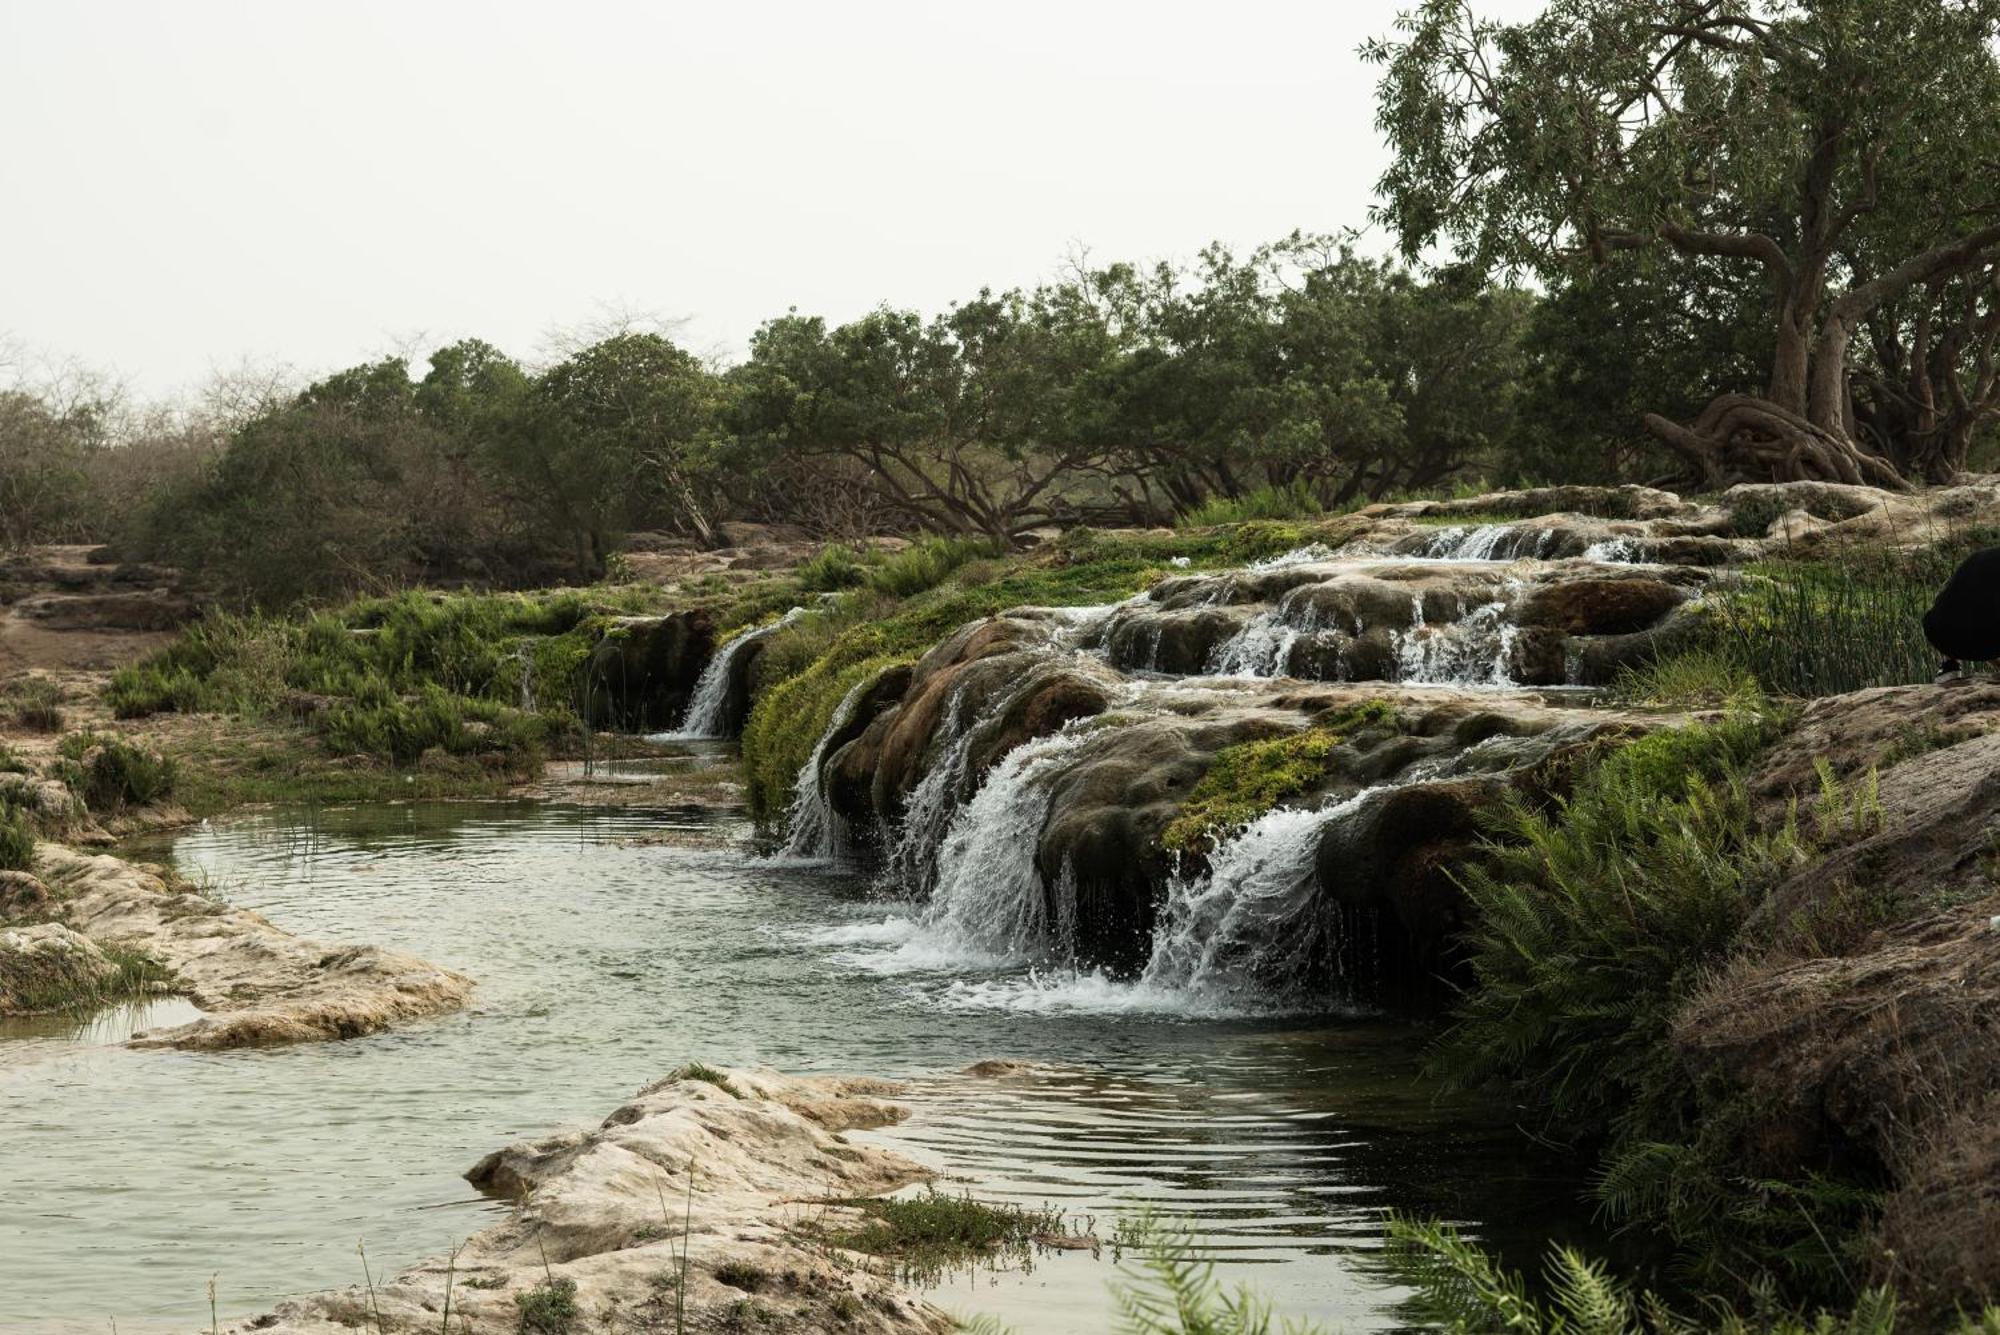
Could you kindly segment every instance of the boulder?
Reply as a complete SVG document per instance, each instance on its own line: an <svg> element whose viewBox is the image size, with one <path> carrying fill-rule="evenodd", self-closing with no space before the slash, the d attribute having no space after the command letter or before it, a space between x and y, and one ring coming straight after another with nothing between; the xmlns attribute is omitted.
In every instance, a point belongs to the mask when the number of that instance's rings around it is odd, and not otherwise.
<svg viewBox="0 0 2000 1335"><path fill-rule="evenodd" d="M663 616L618 618L592 650L584 671L584 714L591 727L643 732L665 731L677 725L685 713L695 687L715 647L713 622L708 612L700 610Z"/></svg>
<svg viewBox="0 0 2000 1335"><path fill-rule="evenodd" d="M0 870L0 923L33 921L45 917L53 907L53 900L46 886L30 872L15 870Z"/></svg>

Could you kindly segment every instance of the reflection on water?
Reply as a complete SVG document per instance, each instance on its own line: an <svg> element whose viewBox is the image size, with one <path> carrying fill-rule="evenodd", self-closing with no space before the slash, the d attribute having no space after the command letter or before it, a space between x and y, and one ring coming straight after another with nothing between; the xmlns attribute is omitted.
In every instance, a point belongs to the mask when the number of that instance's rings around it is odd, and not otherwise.
<svg viewBox="0 0 2000 1335"><path fill-rule="evenodd" d="M41 1330L181 1330L206 1317L204 1284L215 1273L225 1310L248 1313L289 1292L356 1282L355 1238L392 1267L441 1250L491 1221L493 1209L456 1176L485 1152L511 1140L596 1121L646 1082L685 1060L917 1076L912 1121L870 1137L903 1147L988 1194L1095 1216L1107 1237L1118 1209L1148 1201L1195 1220L1218 1255L1289 1309L1365 1329L1394 1324L1394 1295L1360 1265L1387 1206L1442 1213L1500 1240L1539 1238L1573 1191L1556 1164L1524 1156L1518 1136L1440 1105L1414 1075L1415 1031L1378 1020L1197 1020L1168 1007L1051 1006L1012 973L981 974L963 960L885 972L855 946L894 931L898 914L849 878L756 860L741 822L700 812L638 812L514 804L427 804L262 815L184 834L170 848L182 868L205 870L230 898L310 937L402 947L472 974L480 983L470 1011L354 1042L221 1054L135 1052L111 1045L131 1029L183 1019L160 1009L64 1031L0 1031L0 1327ZM1107 1265L1078 1254L1045 1259L1029 1274L951 1281L948 1305L999 1312L1025 1332L1101 1331ZM989 1056L1036 1061L1035 1074L990 1081L948 1074ZM1026 999L1020 1006L953 1004L967 987Z"/></svg>

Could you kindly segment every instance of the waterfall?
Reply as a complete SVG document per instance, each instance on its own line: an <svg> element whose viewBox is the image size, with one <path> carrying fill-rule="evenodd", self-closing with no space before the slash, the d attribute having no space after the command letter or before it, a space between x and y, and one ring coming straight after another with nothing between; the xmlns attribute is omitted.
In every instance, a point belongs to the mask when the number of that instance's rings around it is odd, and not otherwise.
<svg viewBox="0 0 2000 1335"><path fill-rule="evenodd" d="M826 862L838 859L844 845L843 823L826 798L822 777L822 767L830 741L850 724L859 700L875 678L865 676L850 689L834 712L814 749L795 777L787 820L788 838L782 857L789 859Z"/></svg>
<svg viewBox="0 0 2000 1335"><path fill-rule="evenodd" d="M1323 830L1356 810L1376 789L1369 789L1328 807L1312 810L1283 807L1269 811L1227 839L1210 857L1205 872L1170 877L1166 902L1155 927L1152 956L1140 979L1141 987L1217 1000L1281 999L1298 991L1316 963L1339 959L1338 927L1329 924L1317 875Z"/></svg>
<svg viewBox="0 0 2000 1335"><path fill-rule="evenodd" d="M1637 543L1631 538L1609 538L1591 544L1581 553L1582 559L1610 563L1636 563L1643 560L1643 555Z"/></svg>
<svg viewBox="0 0 2000 1335"><path fill-rule="evenodd" d="M1067 915L1059 908L1053 920L1035 858L1051 801L1051 781L1088 734L1074 728L1035 739L1013 750L991 770L976 795L955 814L936 852L936 884L914 934L901 953L924 957L971 958L992 962L1046 958L1063 933L1065 919L1073 929L1073 904ZM1069 878L1070 898L1074 898L1074 877Z"/></svg>
<svg viewBox="0 0 2000 1335"><path fill-rule="evenodd" d="M736 660L746 649L798 620L807 610L802 607L794 607L777 622L743 631L728 641L711 656L700 677L678 730L662 735L663 739L686 740L724 739L728 736L726 713L730 683Z"/></svg>
<svg viewBox="0 0 2000 1335"><path fill-rule="evenodd" d="M1398 664L1397 680L1415 684L1512 685L1512 659L1519 628L1507 619L1508 604L1505 600L1484 604L1455 623L1431 628L1425 620L1422 595L1413 597L1413 619L1409 630L1393 632L1392 641Z"/></svg>
<svg viewBox="0 0 2000 1335"><path fill-rule="evenodd" d="M878 888L920 898L929 888L938 871L936 854L954 812L977 727L964 719L964 690L961 685L950 697L936 735L944 748L905 799L895 839L878 880Z"/></svg>
<svg viewBox="0 0 2000 1335"><path fill-rule="evenodd" d="M1275 677L1287 674L1291 668L1293 651L1301 638L1319 630L1317 608L1308 600L1302 614L1294 614L1292 596L1288 593L1275 608L1257 614L1230 638L1215 647L1207 665L1207 674L1226 676Z"/></svg>

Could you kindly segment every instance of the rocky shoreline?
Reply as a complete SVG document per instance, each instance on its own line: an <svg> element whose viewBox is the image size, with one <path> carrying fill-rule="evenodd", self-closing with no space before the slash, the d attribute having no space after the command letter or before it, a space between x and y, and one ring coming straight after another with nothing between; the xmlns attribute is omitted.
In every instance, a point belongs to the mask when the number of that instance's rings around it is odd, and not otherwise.
<svg viewBox="0 0 2000 1335"><path fill-rule="evenodd" d="M842 1131L893 1125L907 1115L893 1082L857 1077L792 1077L765 1071L698 1069L676 1073L645 1089L594 1129L517 1143L484 1157L465 1174L476 1187L516 1203L508 1219L472 1236L452 1255L430 1258L381 1283L279 1303L274 1311L225 1328L238 1334L325 1335L362 1329L513 1335L538 1303L572 1314L551 1329L675 1330L678 1318L689 1330L742 1329L875 1335L941 1335L958 1327L946 1313L825 1240L826 1225L859 1217L844 1201L883 1195L933 1176L924 1166L894 1152L845 1140Z"/></svg>
<svg viewBox="0 0 2000 1335"><path fill-rule="evenodd" d="M402 952L371 946L329 946L289 933L253 911L219 903L154 866L43 842L36 851L35 874L50 896L46 912L61 926L94 942L140 951L171 972L171 988L207 1013L191 1023L138 1034L132 1046L212 1050L356 1037L406 1022L460 1009L472 994L470 978Z"/></svg>

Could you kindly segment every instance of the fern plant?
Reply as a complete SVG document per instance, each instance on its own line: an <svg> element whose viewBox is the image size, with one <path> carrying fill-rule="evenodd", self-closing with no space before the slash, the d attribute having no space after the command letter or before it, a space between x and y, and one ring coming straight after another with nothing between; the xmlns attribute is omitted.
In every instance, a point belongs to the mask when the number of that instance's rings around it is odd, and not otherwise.
<svg viewBox="0 0 2000 1335"><path fill-rule="evenodd" d="M1821 1310L1808 1315L1784 1310L1765 1290L1746 1315L1713 1298L1693 1317L1674 1310L1664 1298L1614 1277L1602 1263L1566 1247L1552 1247L1547 1255L1542 1296L1533 1296L1525 1277L1500 1265L1486 1251L1449 1224L1394 1215L1390 1222L1385 1264L1391 1274L1415 1290L1407 1308L1415 1319L1459 1335L1694 1335L1893 1335L1898 1313L1897 1296L1888 1288L1864 1289L1846 1311ZM2000 1308L1990 1308L1961 1322L1954 1335L1983 1335L2000 1323Z"/></svg>
<svg viewBox="0 0 2000 1335"><path fill-rule="evenodd" d="M1113 1290L1117 1335L1326 1335L1322 1327L1277 1317L1268 1303L1246 1286L1227 1288L1217 1279L1213 1261L1203 1256L1190 1229L1143 1211L1121 1222L1120 1243L1133 1249L1133 1259L1121 1262Z"/></svg>

